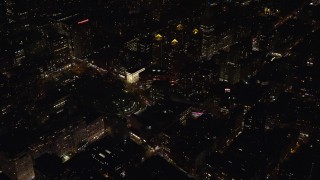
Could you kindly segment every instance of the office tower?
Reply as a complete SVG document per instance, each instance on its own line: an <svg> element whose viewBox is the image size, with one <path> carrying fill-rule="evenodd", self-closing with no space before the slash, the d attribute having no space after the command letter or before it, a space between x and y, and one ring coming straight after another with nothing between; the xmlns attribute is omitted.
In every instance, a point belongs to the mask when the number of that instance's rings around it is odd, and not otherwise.
<svg viewBox="0 0 320 180"><path fill-rule="evenodd" d="M153 0L151 1L152 15L152 19L156 21L160 21L161 20L161 16L162 14L165 9L164 7L170 3L169 1L165 0Z"/></svg>
<svg viewBox="0 0 320 180"><path fill-rule="evenodd" d="M164 59L163 56L163 52L164 46L163 48L164 41L164 37L160 34L156 34L154 38L154 40L152 50L152 64L160 65L162 68Z"/></svg>
<svg viewBox="0 0 320 180"><path fill-rule="evenodd" d="M58 34L62 34L61 35L59 42L64 44L68 40L70 51L72 56L79 58L83 58L88 55L92 53L92 40L94 36L92 29L93 26L91 21L92 20L87 17L80 16L77 14L73 14L69 15L65 15L54 17L51 20L52 26L57 30ZM64 45L63 44L64 50L66 53L69 49Z"/></svg>
<svg viewBox="0 0 320 180"><path fill-rule="evenodd" d="M32 158L31 159L31 155L25 152L22 152L12 156L2 154L0 157L0 165L3 172L5 174L11 179L14 180L29 180L34 179L35 175Z"/></svg>
<svg viewBox="0 0 320 180"><path fill-rule="evenodd" d="M207 5L206 4L206 9L204 13L202 18L201 23L200 29L202 30L203 37L202 42L202 46L201 59L204 60L210 60L215 52L216 54L215 43L215 29L213 13L213 9L211 6Z"/></svg>
<svg viewBox="0 0 320 180"><path fill-rule="evenodd" d="M70 54L69 41L67 36L59 34L55 32L48 36L49 43L49 47L51 55L53 56L50 62L49 61L48 70L51 72L61 71L67 68L70 62Z"/></svg>
<svg viewBox="0 0 320 180"><path fill-rule="evenodd" d="M223 81L228 82L232 84L234 84L240 81L240 72L241 68L240 64L231 62L230 61L226 61L221 64L220 75L220 81Z"/></svg>
<svg viewBox="0 0 320 180"><path fill-rule="evenodd" d="M73 26L72 42L72 48L73 56L77 57L82 58L86 56L92 52L92 40L93 36L91 23L89 18L83 18L79 20L78 20L74 26Z"/></svg>
<svg viewBox="0 0 320 180"><path fill-rule="evenodd" d="M0 33L2 31L2 27L6 20L6 13L5 4L2 0L0 3Z"/></svg>
<svg viewBox="0 0 320 180"><path fill-rule="evenodd" d="M4 0L5 12L7 20L8 23L13 24L19 24L18 26L14 26L19 29L28 28L30 25L30 19L34 17L35 10L35 6L33 6L33 3L28 0Z"/></svg>

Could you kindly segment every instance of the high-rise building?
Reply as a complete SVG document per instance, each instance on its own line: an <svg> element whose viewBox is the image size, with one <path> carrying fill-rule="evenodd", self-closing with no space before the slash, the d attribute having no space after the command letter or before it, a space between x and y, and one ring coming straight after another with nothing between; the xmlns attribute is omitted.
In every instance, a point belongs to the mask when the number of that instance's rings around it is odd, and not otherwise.
<svg viewBox="0 0 320 180"><path fill-rule="evenodd" d="M101 116L97 118L92 119L94 120L88 119L86 119L87 127L86 126L86 131L87 135L86 140L91 143L99 139L103 135L105 131L105 127L104 124L105 118L102 116Z"/></svg>
<svg viewBox="0 0 320 180"><path fill-rule="evenodd" d="M151 50L152 44L151 42L152 40L148 38L141 38L137 43L137 50L141 55L147 59L150 59L151 57Z"/></svg>
<svg viewBox="0 0 320 180"><path fill-rule="evenodd" d="M92 49L92 41L93 35L91 26L90 19L85 18L78 20L75 26L73 26L73 34L71 38L72 38L72 48L73 56L77 57L82 58L91 53Z"/></svg>
<svg viewBox="0 0 320 180"><path fill-rule="evenodd" d="M230 53L221 61L220 68L220 75L219 80L222 81L228 82L232 84L234 84L246 79L252 75L257 67L255 67L258 60L253 60L253 59L250 55L252 46L251 41L246 40L239 43L237 43L230 47Z"/></svg>
<svg viewBox="0 0 320 180"><path fill-rule="evenodd" d="M8 24L9 23L16 23L21 25L19 26L15 26L21 28L26 28L30 26L29 21L30 18L34 16L30 15L32 14L34 9L33 10L32 3L28 0L4 0L5 8L5 12Z"/></svg>
<svg viewBox="0 0 320 180"><path fill-rule="evenodd" d="M52 33L54 34L49 35L49 44L50 52L52 55L53 56L51 61L49 63L48 70L51 72L60 71L64 69L70 64L70 54L69 41L67 36L56 33Z"/></svg>
<svg viewBox="0 0 320 180"><path fill-rule="evenodd" d="M77 14L73 14L67 16L65 15L52 18L52 25L57 29L58 33L64 35L69 38L69 48L70 46L72 56L79 58L83 58L88 55L92 52L92 41L93 35L92 28L92 24L90 19L86 17L81 17ZM65 40L59 42L63 42L67 39L63 39Z"/></svg>
<svg viewBox="0 0 320 180"><path fill-rule="evenodd" d="M3 172L5 174L11 179L14 180L31 180L35 178L35 174L33 166L33 161L31 155L25 152L22 152L18 154L13 156L9 156L1 155L0 160L0 165Z"/></svg>
<svg viewBox="0 0 320 180"><path fill-rule="evenodd" d="M161 16L165 8L164 7L168 5L171 2L168 0L153 0L151 1L152 15L152 19L156 21L160 21L161 20Z"/></svg>
<svg viewBox="0 0 320 180"><path fill-rule="evenodd" d="M6 10L5 5L3 1L1 1L0 4L0 31L1 33L2 25L5 23L6 19Z"/></svg>
<svg viewBox="0 0 320 180"><path fill-rule="evenodd" d="M202 18L200 29L202 30L203 37L202 42L201 60L210 60L215 53L216 53L215 44L215 27L213 19L213 9L211 6L207 5L206 4L206 9Z"/></svg>
<svg viewBox="0 0 320 180"><path fill-rule="evenodd" d="M156 103L160 101L164 100L168 98L168 95L170 91L170 83L167 81L154 81L150 89L150 93L151 99L153 103Z"/></svg>
<svg viewBox="0 0 320 180"><path fill-rule="evenodd" d="M156 34L154 38L154 42L152 48L152 64L160 65L162 68L164 61L163 63L164 59L163 54L164 46L163 48L165 39L161 34Z"/></svg>
<svg viewBox="0 0 320 180"><path fill-rule="evenodd" d="M59 156L62 157L68 153L73 152L71 153L75 152L75 148L72 137L65 129L61 129L63 130L57 132L55 133L59 133L57 138L55 139L54 148L55 153Z"/></svg>
<svg viewBox="0 0 320 180"><path fill-rule="evenodd" d="M240 64L227 61L222 63L220 68L220 76L219 80L222 81L228 82L232 84L234 84L240 81L240 72L241 68Z"/></svg>
<svg viewBox="0 0 320 180"><path fill-rule="evenodd" d="M13 56L10 50L11 50L10 44L4 39L3 36L1 38L3 38L1 41L0 39L0 60L1 64L0 67L0 71L6 71L10 69L12 67L13 63Z"/></svg>

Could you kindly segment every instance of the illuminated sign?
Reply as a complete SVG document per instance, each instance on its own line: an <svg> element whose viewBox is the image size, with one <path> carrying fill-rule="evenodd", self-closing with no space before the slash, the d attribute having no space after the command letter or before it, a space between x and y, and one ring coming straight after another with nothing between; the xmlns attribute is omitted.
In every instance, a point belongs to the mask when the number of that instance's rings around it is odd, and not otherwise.
<svg viewBox="0 0 320 180"><path fill-rule="evenodd" d="M192 112L192 116L195 118L197 118L203 115L205 113L201 112Z"/></svg>
<svg viewBox="0 0 320 180"><path fill-rule="evenodd" d="M225 93L230 93L231 91L231 89L229 88L225 88Z"/></svg>
<svg viewBox="0 0 320 180"><path fill-rule="evenodd" d="M78 25L87 23L88 21L89 23L89 19L85 19L85 20L80 21L79 20Z"/></svg>

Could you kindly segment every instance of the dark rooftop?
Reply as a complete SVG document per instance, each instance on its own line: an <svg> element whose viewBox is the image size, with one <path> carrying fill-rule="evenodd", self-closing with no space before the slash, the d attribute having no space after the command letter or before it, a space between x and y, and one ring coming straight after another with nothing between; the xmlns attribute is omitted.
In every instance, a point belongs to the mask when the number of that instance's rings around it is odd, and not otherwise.
<svg viewBox="0 0 320 180"><path fill-rule="evenodd" d="M129 173L129 179L136 180L166 180L170 179L185 180L191 180L193 179L177 168L170 164L165 160L159 156L154 156L148 159L142 164L135 169L131 170L133 171Z"/></svg>

